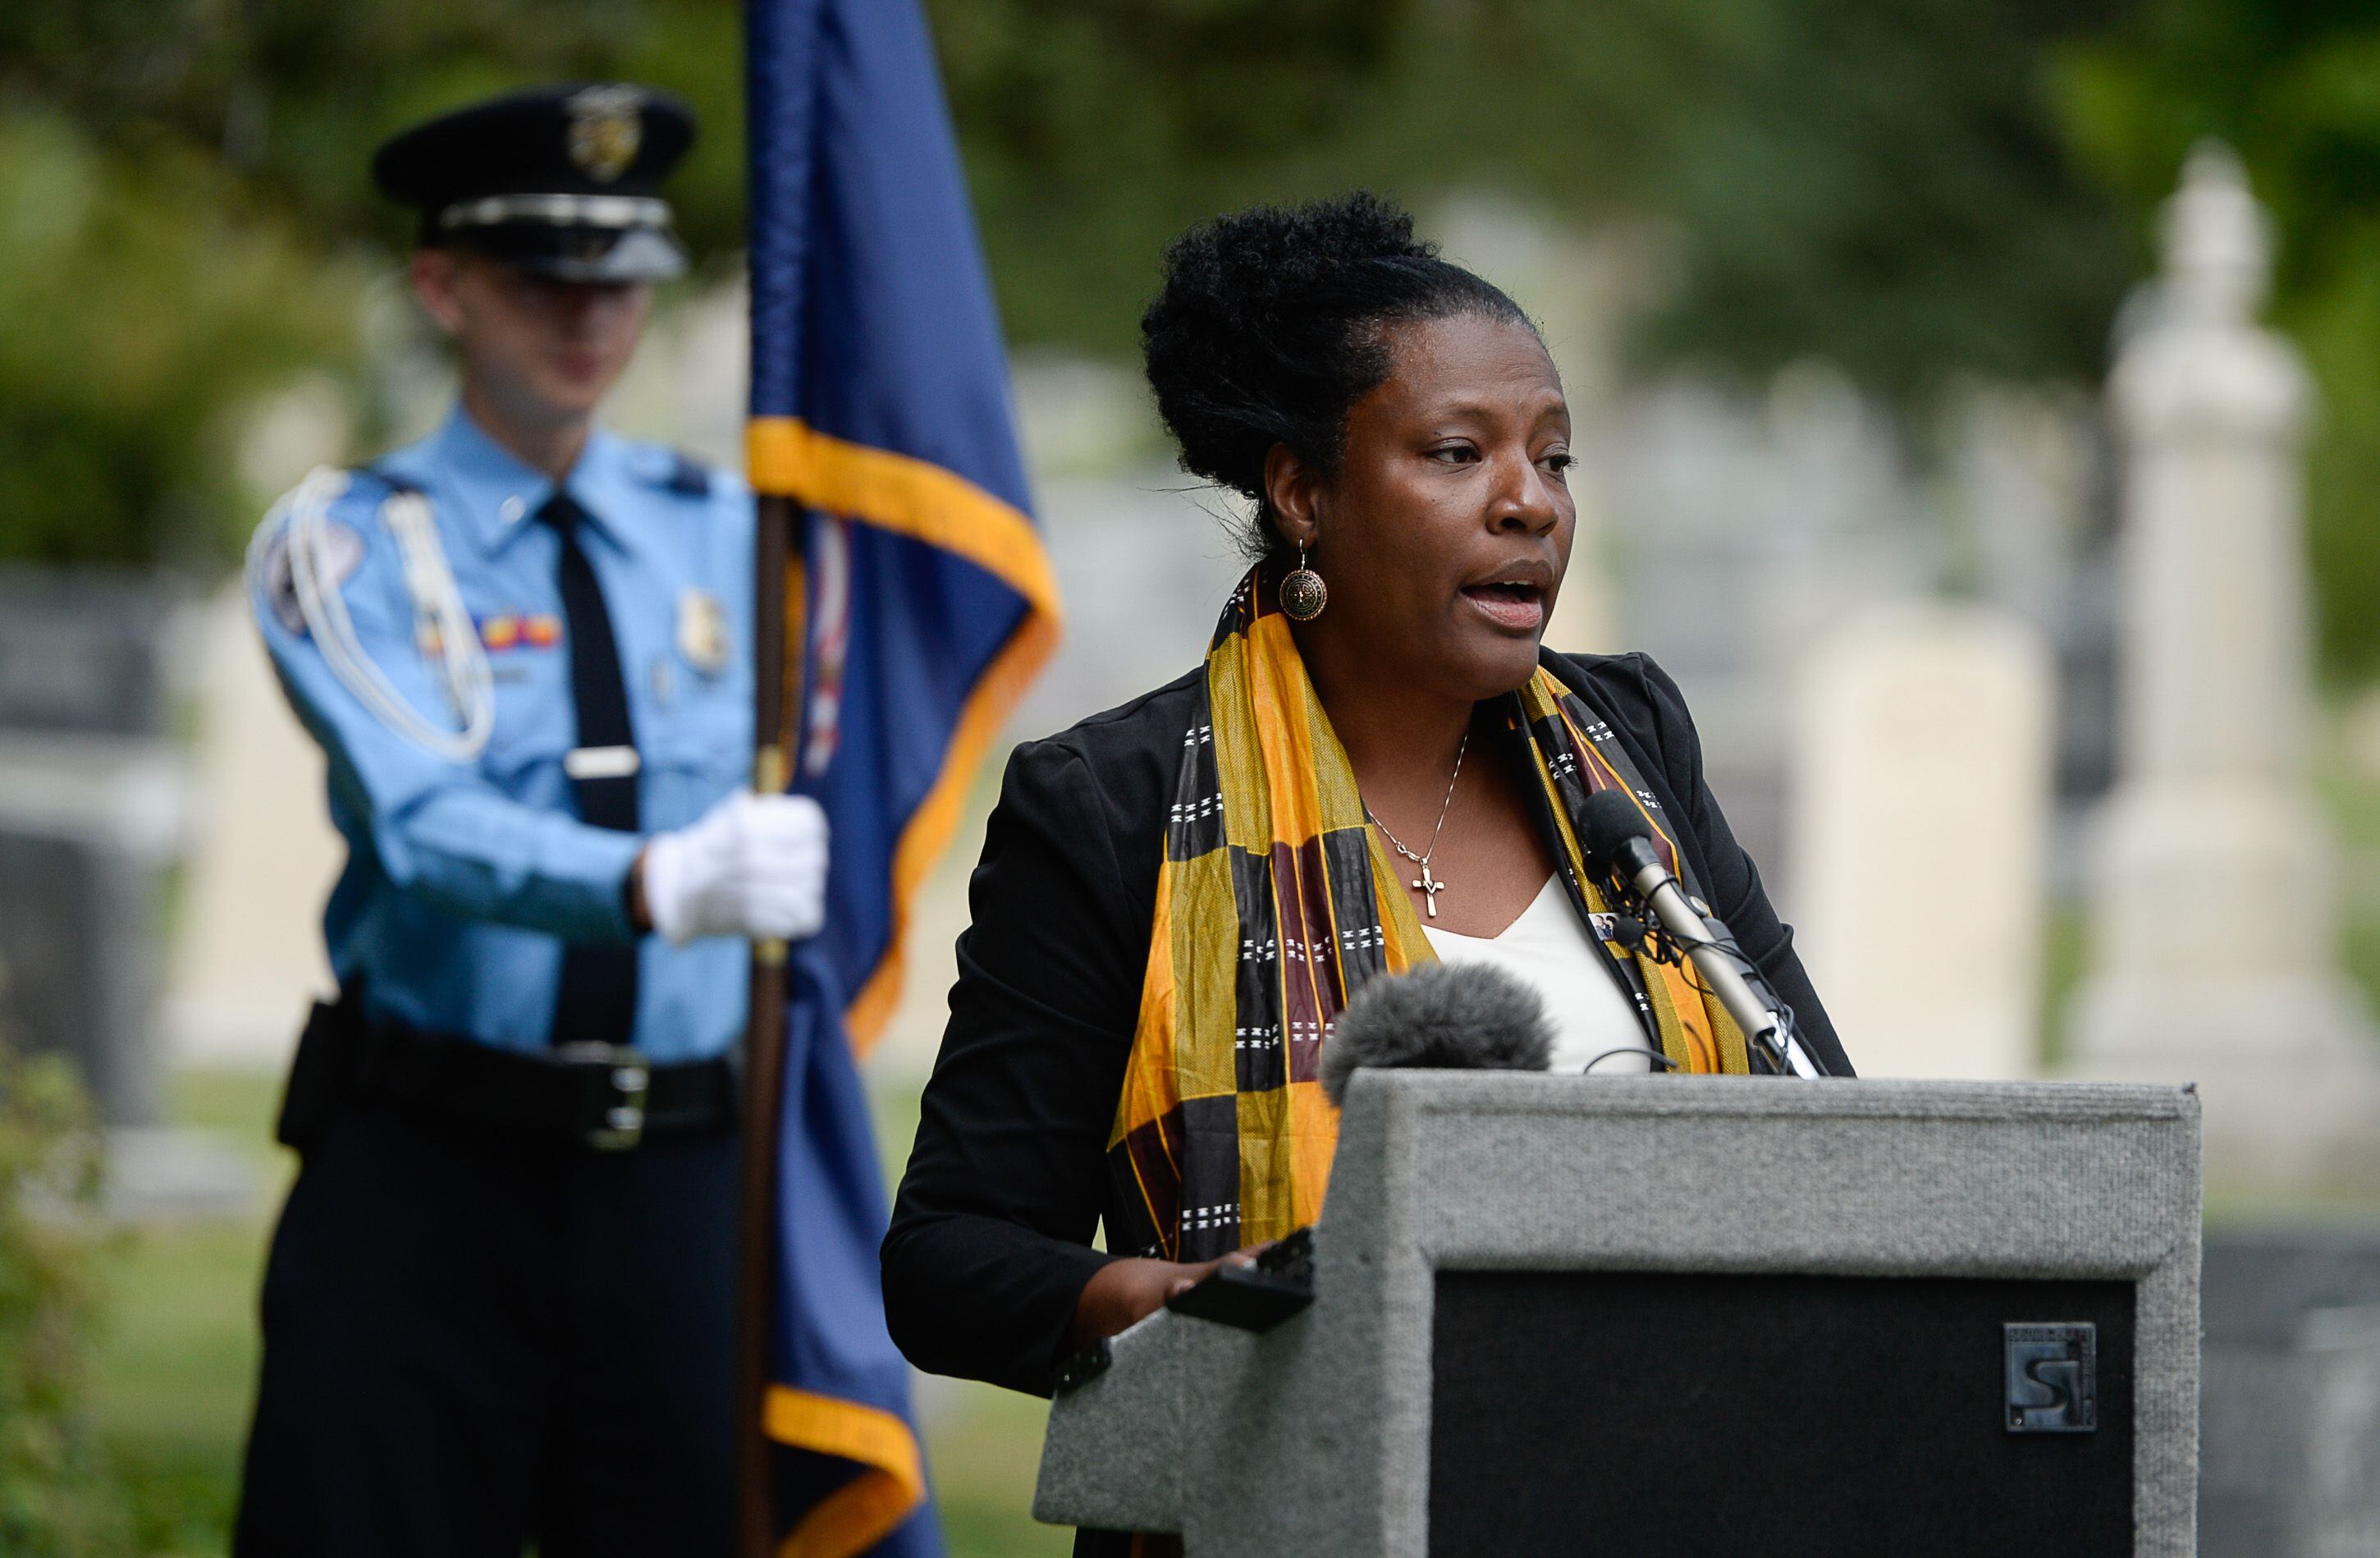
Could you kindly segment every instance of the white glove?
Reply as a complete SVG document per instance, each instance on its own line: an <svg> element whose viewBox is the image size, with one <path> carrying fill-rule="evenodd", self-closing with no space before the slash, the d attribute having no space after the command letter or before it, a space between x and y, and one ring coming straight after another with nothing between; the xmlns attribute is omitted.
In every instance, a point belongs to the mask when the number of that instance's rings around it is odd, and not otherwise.
<svg viewBox="0 0 2380 1558"><path fill-rule="evenodd" d="M828 826L821 809L809 797L740 792L724 798L687 828L653 836L644 849L642 888L647 911L654 928L677 944L714 934L795 940L815 934L821 926L828 857Z"/></svg>

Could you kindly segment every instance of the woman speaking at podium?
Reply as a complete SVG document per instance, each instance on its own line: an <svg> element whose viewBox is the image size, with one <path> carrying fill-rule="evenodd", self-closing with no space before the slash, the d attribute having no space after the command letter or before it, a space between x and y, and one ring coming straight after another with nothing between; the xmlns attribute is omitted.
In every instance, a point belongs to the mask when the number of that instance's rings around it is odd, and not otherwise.
<svg viewBox="0 0 2380 1558"><path fill-rule="evenodd" d="M919 1368L1043 1393L1071 1349L1125 1328L1217 1260L1312 1222L1319 1210L1338 1123L1315 1077L1332 1019L1366 980L1437 959L1496 961L1537 987L1554 1021L1557 1071L1621 1046L1639 1070L1658 1049L1679 1072L1745 1071L1744 1038L1690 973L1620 943L1575 843L1575 814L1596 790L1632 794L1674 872L1711 905L1799 1016L1802 1041L1834 1075L1851 1070L1756 874L1704 782L1696 734L1675 684L1643 655L1563 657L1539 647L1573 541L1570 415L1556 370L1533 324L1506 294L1415 240L1410 217L1365 193L1294 209L1256 209L1197 226L1170 247L1163 289L1142 318L1148 376L1185 469L1248 498L1250 570L1230 600L1200 668L1012 756L974 880L948 1027L882 1257L887 1315L896 1342Z"/></svg>

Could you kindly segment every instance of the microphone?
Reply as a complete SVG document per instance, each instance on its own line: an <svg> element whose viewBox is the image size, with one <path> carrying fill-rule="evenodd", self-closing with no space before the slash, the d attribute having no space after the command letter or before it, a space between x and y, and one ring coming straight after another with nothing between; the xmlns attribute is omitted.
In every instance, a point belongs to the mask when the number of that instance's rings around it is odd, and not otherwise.
<svg viewBox="0 0 2380 1558"><path fill-rule="evenodd" d="M1660 859L1645 820L1631 796L1607 789L1589 796L1582 810L1580 846L1589 862L1617 879L1645 903L1670 939L1683 947L1706 985L1774 1072L1815 1078L1827 1075L1793 1036L1791 1008L1767 988L1767 980L1735 944L1731 932L1695 906ZM1756 992L1746 975L1761 980L1762 991Z"/></svg>
<svg viewBox="0 0 2380 1558"><path fill-rule="evenodd" d="M1342 1106L1350 1077L1359 1068L1423 1067L1474 1070L1548 1070L1554 1035L1544 1004L1534 990L1509 973L1488 966L1432 964L1399 976L1377 976L1359 991L1334 1024L1320 1056L1318 1081L1333 1107ZM1262 1333L1312 1303L1312 1230L1300 1228L1246 1263L1227 1264L1166 1301L1167 1309ZM1105 1369L1109 1354L1103 1342L1065 1367L1059 1388L1069 1388Z"/></svg>
<svg viewBox="0 0 2380 1558"><path fill-rule="evenodd" d="M1362 988L1338 1018L1320 1056L1319 1081L1331 1104L1341 1107L1350 1077L1356 1068L1421 1067L1475 1070L1547 1070L1550 1063L1554 1033L1543 1003L1534 990L1500 968L1479 964L1430 964L1399 976L1376 977Z"/></svg>

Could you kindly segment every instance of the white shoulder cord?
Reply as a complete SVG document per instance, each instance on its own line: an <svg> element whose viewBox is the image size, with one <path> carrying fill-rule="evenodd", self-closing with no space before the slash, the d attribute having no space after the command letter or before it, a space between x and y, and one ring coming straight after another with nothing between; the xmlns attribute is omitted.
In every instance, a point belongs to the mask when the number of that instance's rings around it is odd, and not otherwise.
<svg viewBox="0 0 2380 1558"><path fill-rule="evenodd" d="M386 726L418 746L454 763L471 762L484 750L493 726L492 679L482 646L443 554L428 500L415 491L396 490L380 505L379 517L399 542L417 633L460 729L453 731L427 722L363 651L344 601L327 513L350 484L346 472L319 467L276 505L249 543L246 570L249 589L261 598L269 598L272 542L285 531L290 583L301 618L335 675Z"/></svg>

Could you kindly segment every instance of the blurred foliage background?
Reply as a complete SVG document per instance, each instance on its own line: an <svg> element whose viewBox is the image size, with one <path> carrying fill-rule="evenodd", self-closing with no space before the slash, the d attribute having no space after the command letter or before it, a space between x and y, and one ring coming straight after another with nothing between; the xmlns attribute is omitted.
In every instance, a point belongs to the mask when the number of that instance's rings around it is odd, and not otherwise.
<svg viewBox="0 0 2380 1558"><path fill-rule="evenodd" d="M1919 446L1931 400L1959 378L2092 383L2107 359L2108 322L2146 262L2152 215L2194 140L2217 134L2240 148L2285 237L2276 322L2308 351L2329 405L2313 479L2325 668L2341 677L2380 669L2380 618L2353 609L2380 585L2380 537L2360 501L2380 476L2380 13L2350 0L929 0L997 281L1014 339L1125 354L1164 239L1214 210L1366 182L1416 196L1440 187L1496 188L1562 215L1654 224L1674 248L1674 283L1638 332L1642 356L1753 377L1805 356L1829 359L1903 414ZM733 267L740 237L739 7L731 0L486 0L450 8L371 0L16 0L0 20L0 556L129 562L220 560L249 521L225 424L298 372L354 371L359 297L400 253L407 227L361 176L370 148L394 127L480 92L532 79L618 75L665 83L696 102L708 130L676 191L687 235L708 266Z"/></svg>
<svg viewBox="0 0 2380 1558"><path fill-rule="evenodd" d="M15 1558L111 1558L128 1550L129 1527L85 1402L91 1369L90 1321L98 1296L97 1248L89 1225L98 1199L99 1157L86 1102L67 1064L55 1055L26 1060L0 1041L0 1551Z"/></svg>

